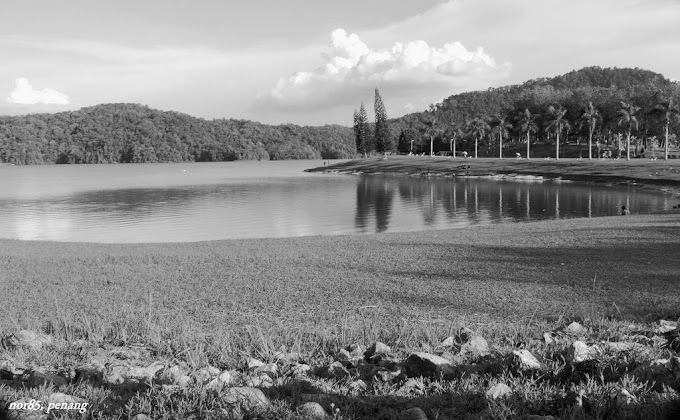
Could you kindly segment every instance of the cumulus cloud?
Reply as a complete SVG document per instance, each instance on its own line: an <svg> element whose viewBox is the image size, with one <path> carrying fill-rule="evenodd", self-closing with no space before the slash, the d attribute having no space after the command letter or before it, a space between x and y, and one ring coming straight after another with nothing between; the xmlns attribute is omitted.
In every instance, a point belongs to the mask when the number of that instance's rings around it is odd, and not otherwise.
<svg viewBox="0 0 680 420"><path fill-rule="evenodd" d="M357 101L356 94L375 87L384 88L395 93L438 92L439 98L453 94L455 90L480 80L488 85L488 79L499 79L505 77L511 68L509 64L498 66L492 57L485 53L481 47L469 52L460 42L445 43L442 47L429 46L425 41L396 42L390 49L372 50L355 34L349 34L343 29L336 29L331 33L330 52L324 55L325 64L312 71L301 71L280 79L272 89L258 96L258 105L280 108L313 108L321 105L334 106L352 104Z"/></svg>
<svg viewBox="0 0 680 420"><path fill-rule="evenodd" d="M17 78L15 81L15 87L7 99L7 103L29 105L39 104L56 105L66 105L70 104L68 96L51 88L47 88L40 90L35 90L26 78Z"/></svg>

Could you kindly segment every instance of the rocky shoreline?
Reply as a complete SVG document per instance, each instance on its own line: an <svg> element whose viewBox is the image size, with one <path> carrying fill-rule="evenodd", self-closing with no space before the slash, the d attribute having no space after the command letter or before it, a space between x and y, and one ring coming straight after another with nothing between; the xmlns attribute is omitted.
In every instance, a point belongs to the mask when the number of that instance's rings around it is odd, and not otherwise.
<svg viewBox="0 0 680 420"><path fill-rule="evenodd" d="M81 408L102 414L103 404L88 400L76 391L84 385L111 390L114 395L155 389L182 398L190 389L207 394L221 401L219 409L206 410L192 418L252 418L272 411L274 399L285 401L300 418L315 419L363 418L356 413L383 412L391 418L414 420L453 418L430 403L419 404L420 398L430 393L433 384L455 383L465 378L485 378L477 396L477 412L468 412L465 419L493 419L497 404L513 404L521 393L508 378L514 377L559 387L561 391L539 404L523 418L534 420L557 419L563 412L582 413L587 417L595 412L631 418L655 405L661 415L675 409L654 395L680 390L679 328L677 322L662 320L651 326L629 325L625 334L598 341L596 327L573 322L517 344L515 350L503 350L468 328L462 328L433 347L423 343L419 349L393 349L384 343L376 342L367 347L357 343L351 344L320 361L318 355L304 355L281 348L264 357L244 357L239 366L217 367L209 364L196 368L179 359L160 356L154 349L143 344L77 341L62 342L49 335L29 330L19 331L1 340L5 350L0 358L0 388L23 390L32 396L6 402L0 409L0 413L14 420L34 420L51 418L45 408L49 405L55 411ZM18 359L43 351L75 353L80 363L72 366L41 366L22 364ZM159 418L153 410L131 413L129 418L137 420ZM602 390L594 391L588 380L598 376L598 386L608 388L603 399ZM389 392L377 396L376 389L388 388ZM39 395L46 388L56 392ZM76 390L73 395L62 392Z"/></svg>

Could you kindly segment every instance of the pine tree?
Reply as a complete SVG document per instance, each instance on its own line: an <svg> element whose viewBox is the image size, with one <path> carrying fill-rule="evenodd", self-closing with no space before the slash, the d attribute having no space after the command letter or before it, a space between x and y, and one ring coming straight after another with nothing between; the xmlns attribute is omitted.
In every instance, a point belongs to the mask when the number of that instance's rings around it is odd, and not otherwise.
<svg viewBox="0 0 680 420"><path fill-rule="evenodd" d="M383 103L378 89L376 87L375 92L375 100L374 104L375 116L375 128L374 135L376 146L376 151L379 153L384 153L392 147L391 142L385 107Z"/></svg>
<svg viewBox="0 0 680 420"><path fill-rule="evenodd" d="M357 153L361 154L365 156L368 152L367 147L367 137L368 131L367 114L364 107L363 102L360 107L359 111L354 110L354 128L356 145Z"/></svg>

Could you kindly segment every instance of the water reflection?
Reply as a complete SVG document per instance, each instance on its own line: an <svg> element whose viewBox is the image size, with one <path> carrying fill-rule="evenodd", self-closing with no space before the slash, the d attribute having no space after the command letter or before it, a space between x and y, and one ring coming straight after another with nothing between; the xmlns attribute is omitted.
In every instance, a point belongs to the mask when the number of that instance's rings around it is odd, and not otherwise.
<svg viewBox="0 0 680 420"><path fill-rule="evenodd" d="M356 228L366 232L368 214L375 213L377 231L384 231L390 221L395 228L409 223L405 218L418 218L409 222L416 228L440 228L466 226L480 224L512 222L530 220L617 215L624 204L636 213L645 213L668 207L668 196L632 188L545 181L468 179L432 178L400 178L396 184L399 202L394 205L401 211L391 214L391 193L395 187L393 177L367 176L360 179L357 184ZM377 206L383 200L390 200L386 211L379 212Z"/></svg>
<svg viewBox="0 0 680 420"><path fill-rule="evenodd" d="M375 232L383 232L388 230L394 195L395 184L394 180L371 177L361 177L357 183L356 192L356 204L355 226L361 233L368 233L369 218L372 212L375 217Z"/></svg>

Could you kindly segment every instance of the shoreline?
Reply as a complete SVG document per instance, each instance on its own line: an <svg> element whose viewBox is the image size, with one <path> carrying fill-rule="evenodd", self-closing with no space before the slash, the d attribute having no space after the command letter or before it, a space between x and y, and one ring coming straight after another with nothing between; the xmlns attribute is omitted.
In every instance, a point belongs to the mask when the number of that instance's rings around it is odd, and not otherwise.
<svg viewBox="0 0 680 420"><path fill-rule="evenodd" d="M630 161L620 160L585 160L569 159L551 160L535 159L527 160L484 158L459 158L408 156L390 156L386 159L381 157L352 160L326 166L307 169L305 172L362 175L382 175L426 177L475 178L492 178L562 182L566 181L615 184L637 186L680 196L680 160L654 161L635 159Z"/></svg>

